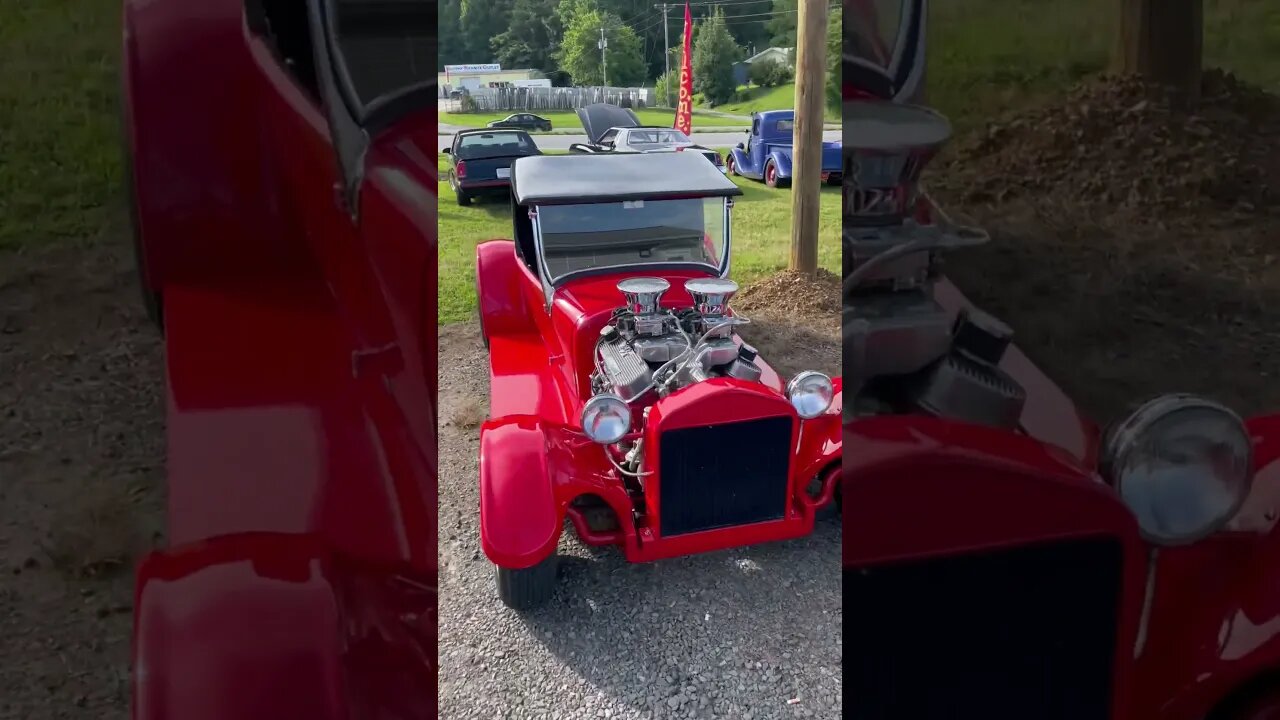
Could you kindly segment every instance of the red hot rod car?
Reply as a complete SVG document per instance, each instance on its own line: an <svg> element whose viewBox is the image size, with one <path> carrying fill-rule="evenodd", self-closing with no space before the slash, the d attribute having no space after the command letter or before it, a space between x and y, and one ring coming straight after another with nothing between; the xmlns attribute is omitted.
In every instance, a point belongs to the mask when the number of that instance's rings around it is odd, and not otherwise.
<svg viewBox="0 0 1280 720"><path fill-rule="evenodd" d="M167 546L145 557L137 570L131 682L133 720L425 719L437 717L436 584L436 148L434 5L414 0L126 0L123 5L123 105L140 274L150 304L165 333L167 424Z"/></svg>
<svg viewBox="0 0 1280 720"><path fill-rule="evenodd" d="M1011 342L1012 330L973 307L939 269L938 252L987 240L983 232L954 226L918 187L919 171L950 132L944 120L923 108L894 103L898 86L889 68L918 63L923 35L889 32L877 51L845 76L847 83L879 65L880 81L846 89L844 115L847 162L845 211L844 410L845 633L853 664L845 664L846 713L868 720L931 718L1032 718L1056 720L1263 720L1280 714L1280 415L1242 420L1228 409L1205 399L1171 394L1150 402L1104 433ZM860 23L864 40L883 27L869 11L892 3L855 0L845 23ZM922 27L924 0L905 0L893 15Z"/></svg>
<svg viewBox="0 0 1280 720"><path fill-rule="evenodd" d="M544 601L555 587L557 545L566 516L584 543L620 546L628 561L644 561L806 535L812 531L816 511L833 501L840 457L839 382L811 370L784 381L733 330L749 321L728 307L737 286L729 279L730 213L740 189L704 159L687 153L521 157L512 166L514 240L485 242L477 249L477 284L483 335L490 351L491 417L481 428L480 513L482 548L496 565L499 595L507 605L524 610Z"/></svg>

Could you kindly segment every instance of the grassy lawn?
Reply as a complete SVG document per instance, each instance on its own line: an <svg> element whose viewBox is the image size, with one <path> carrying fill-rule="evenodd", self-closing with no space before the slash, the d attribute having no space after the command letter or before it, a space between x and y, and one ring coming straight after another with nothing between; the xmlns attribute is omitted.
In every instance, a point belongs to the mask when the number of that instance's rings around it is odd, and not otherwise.
<svg viewBox="0 0 1280 720"><path fill-rule="evenodd" d="M119 225L121 175L116 68L120 42L120 3L65 0L0 0L0 67L4 67L4 80L0 84L0 249L38 246L65 240L94 239L106 227Z"/></svg>
<svg viewBox="0 0 1280 720"><path fill-rule="evenodd" d="M929 33L928 102L950 116L960 132L981 124L993 114L1053 97L1069 84L1107 67L1116 35L1118 6L1115 0L1078 0L1068 3L1049 3L1038 0L937 0L930 4ZM1270 0L1204 0L1205 31L1204 58L1206 67L1224 67L1250 82L1280 92L1280 4Z"/></svg>
<svg viewBox="0 0 1280 720"><path fill-rule="evenodd" d="M716 106L714 110L720 112L748 115L752 112L759 111L782 109L791 109L795 107L795 86L793 82L788 84L769 88L756 87L752 88L741 88L740 91L748 93L749 98L745 100L732 102Z"/></svg>
<svg viewBox="0 0 1280 720"><path fill-rule="evenodd" d="M506 118L513 113L504 111L495 113L438 113L440 122L467 127L482 127L489 122ZM574 111L530 111L552 121L554 130L563 130L568 129L581 130L581 122ZM674 120L673 111L667 110L643 108L634 110L641 122L647 125L670 126ZM695 128L698 124L718 126L747 126L749 121L702 115L694 113L700 117L695 123Z"/></svg>
<svg viewBox="0 0 1280 720"><path fill-rule="evenodd" d="M441 181L439 185L439 318L440 324L469 320L475 311L475 246L485 240L511 238L510 205L503 199L478 199L469 207L459 207L447 182ZM733 214L732 278L744 284L786 267L789 255L791 207L791 190L771 189L758 182L734 178L745 194L738 198ZM840 189L823 187L819 258L821 266L838 273L840 264ZM448 166L443 156L437 156L442 179Z"/></svg>

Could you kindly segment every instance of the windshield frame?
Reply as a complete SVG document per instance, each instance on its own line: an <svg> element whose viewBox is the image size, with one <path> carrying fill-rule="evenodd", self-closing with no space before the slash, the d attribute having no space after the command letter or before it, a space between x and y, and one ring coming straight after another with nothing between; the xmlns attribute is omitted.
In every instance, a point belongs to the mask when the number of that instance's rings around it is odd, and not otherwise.
<svg viewBox="0 0 1280 720"><path fill-rule="evenodd" d="M851 71L872 75L865 80L877 87L884 86L877 94L887 95L886 99L895 99L901 96L913 97L922 81L926 41L927 3L923 0L898 0L899 4L897 28L892 47L888 48L890 55L889 65L885 67L870 59L853 54L848 48L849 37L855 32L846 28L842 42L842 61L846 74ZM858 20L875 19L875 0L846 0L846 27L855 27ZM859 16L859 5L872 5L870 18L865 11ZM878 27L873 36L882 41L889 39L880 36ZM849 83L851 79L846 75L844 82ZM850 10L855 18L848 17Z"/></svg>
<svg viewBox="0 0 1280 720"><path fill-rule="evenodd" d="M651 272L660 272L664 270L689 270L704 271L722 278L728 277L731 265L732 236L731 219L734 200L733 196L703 195L680 198L661 198L646 202L697 199L701 200L718 199L722 201L723 247L722 255L718 267L699 262L666 262L632 263L584 269L564 274L552 280L546 258L541 221L542 206L537 205L529 207L529 217L532 225L538 271L548 311L551 306L555 291L573 281L585 277L631 271L638 273ZM609 204L615 203L603 203L581 202L574 205ZM546 207L562 208L566 205L551 205Z"/></svg>

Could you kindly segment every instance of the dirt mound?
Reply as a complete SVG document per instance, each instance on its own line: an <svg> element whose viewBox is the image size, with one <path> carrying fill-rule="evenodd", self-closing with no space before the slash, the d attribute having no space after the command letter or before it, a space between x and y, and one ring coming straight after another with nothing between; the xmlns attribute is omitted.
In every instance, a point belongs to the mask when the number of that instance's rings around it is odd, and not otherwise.
<svg viewBox="0 0 1280 720"><path fill-rule="evenodd" d="M1159 223L1176 223L1183 218L1218 225L1254 220L1261 216L1280 217L1275 207L1280 201L1280 99L1214 69L1205 73L1201 98L1193 105L1181 102L1169 90L1135 78L1104 75L1082 83L1060 101L995 121L952 147L933 174L935 185L947 196L967 204L996 204L1019 198L1036 197L1101 208L1105 212L1139 211Z"/></svg>
<svg viewBox="0 0 1280 720"><path fill-rule="evenodd" d="M752 311L765 311L775 315L819 316L823 315L838 316L840 312L840 277L829 271L820 268L816 278L812 278L800 273L785 271L768 277L743 288L734 301L734 307L745 312Z"/></svg>

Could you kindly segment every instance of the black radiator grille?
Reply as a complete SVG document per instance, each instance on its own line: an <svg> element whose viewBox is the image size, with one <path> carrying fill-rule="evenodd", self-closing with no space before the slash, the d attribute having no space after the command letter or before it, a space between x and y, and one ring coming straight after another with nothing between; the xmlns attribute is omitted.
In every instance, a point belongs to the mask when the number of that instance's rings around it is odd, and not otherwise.
<svg viewBox="0 0 1280 720"><path fill-rule="evenodd" d="M786 416L666 431L661 435L659 464L661 535L671 536L726 527L782 519L785 513L791 452L792 419Z"/></svg>
<svg viewBox="0 0 1280 720"><path fill-rule="evenodd" d="M1121 544L1113 539L1092 539L861 570L845 570L844 615L853 662L843 675L852 709L845 716L859 720L1028 720L1103 720L1111 717L1113 668L1123 561Z"/></svg>

